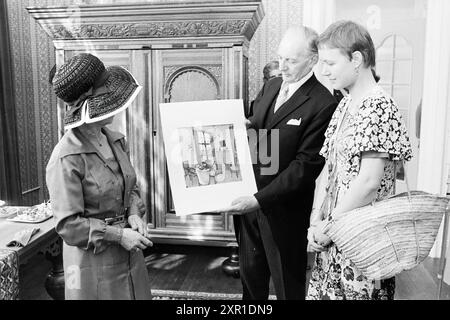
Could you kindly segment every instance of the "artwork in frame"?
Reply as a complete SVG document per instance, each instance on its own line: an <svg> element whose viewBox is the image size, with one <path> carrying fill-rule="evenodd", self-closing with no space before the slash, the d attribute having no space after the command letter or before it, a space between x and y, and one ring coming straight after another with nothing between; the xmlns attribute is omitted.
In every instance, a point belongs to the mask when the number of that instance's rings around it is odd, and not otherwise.
<svg viewBox="0 0 450 320"><path fill-rule="evenodd" d="M250 196L256 193L257 189L253 171L246 130L244 122L243 100L213 100L206 101L167 103L160 104L160 111L165 151L170 183L176 214L182 216L191 214L212 212L229 206L233 200L241 196Z"/></svg>
<svg viewBox="0 0 450 320"><path fill-rule="evenodd" d="M182 159L182 165L184 170L186 186L187 188L204 186L205 185L227 183L237 181L242 181L242 175L240 170L233 124L199 127L178 128L178 133Z"/></svg>

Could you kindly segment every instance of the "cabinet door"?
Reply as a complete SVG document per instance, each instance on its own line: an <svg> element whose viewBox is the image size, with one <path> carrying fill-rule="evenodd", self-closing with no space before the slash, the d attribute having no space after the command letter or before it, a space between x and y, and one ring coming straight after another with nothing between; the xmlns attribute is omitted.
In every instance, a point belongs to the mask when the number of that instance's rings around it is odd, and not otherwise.
<svg viewBox="0 0 450 320"><path fill-rule="evenodd" d="M113 50L107 47L103 50L91 50L90 52L98 57L102 60L106 67L114 65L120 66L130 71L138 82L143 88L132 104L127 110L116 115L113 122L108 128L120 132L125 135L129 146L131 161L136 172L138 185L140 189L142 199L148 208L148 212L152 212L151 204L152 202L150 190L152 190L152 175L150 174L153 160L150 155L152 124L150 121L150 108L151 90L149 90L150 83L149 78L152 72L150 63L151 52L148 50ZM75 55L87 51L64 51L64 60L68 60ZM147 220L152 228L153 226L153 214L148 214Z"/></svg>
<svg viewBox="0 0 450 320"><path fill-rule="evenodd" d="M157 234L171 239L179 239L209 241L235 241L231 216L224 214L196 214L182 217L176 216L171 193L163 144L158 107L160 103L224 99L229 97L227 92L232 81L224 76L228 70L228 65L227 61L231 56L228 49L181 49L179 50L161 50L153 51L153 89L154 93L153 108L155 135L154 151L155 159L155 179L156 183L155 206L156 214L155 221Z"/></svg>

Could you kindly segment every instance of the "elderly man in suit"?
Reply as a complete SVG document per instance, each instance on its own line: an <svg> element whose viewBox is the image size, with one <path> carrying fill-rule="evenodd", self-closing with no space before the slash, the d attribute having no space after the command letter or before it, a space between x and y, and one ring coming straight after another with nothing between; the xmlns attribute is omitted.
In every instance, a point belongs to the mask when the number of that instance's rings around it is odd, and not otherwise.
<svg viewBox="0 0 450 320"><path fill-rule="evenodd" d="M272 79L265 84L255 102L255 113L247 123L248 128L260 131L256 143L252 144L250 138L250 148L257 148L257 160L253 167L258 189L256 195L237 198L225 211L234 214L235 228L239 246L240 270L243 289L243 299L268 299L270 276L278 299L305 299L305 291L307 255L307 230L314 197L315 181L323 168L324 159L318 154L324 141L324 134L337 104L335 98L316 78L312 70L319 59L315 42L318 33L306 27L294 27L287 30L279 45L278 52L280 69L282 77ZM261 160L270 155L271 163Z"/></svg>

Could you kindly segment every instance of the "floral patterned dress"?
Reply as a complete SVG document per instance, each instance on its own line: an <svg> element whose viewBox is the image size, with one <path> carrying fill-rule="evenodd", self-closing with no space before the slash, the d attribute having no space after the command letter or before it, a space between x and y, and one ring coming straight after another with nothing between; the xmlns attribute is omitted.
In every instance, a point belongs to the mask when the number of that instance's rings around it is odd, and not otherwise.
<svg viewBox="0 0 450 320"><path fill-rule="evenodd" d="M321 209L325 211L325 217L331 219L334 209L349 188L351 181L359 174L362 152L376 152L381 157L387 158L383 177L377 193L376 201L393 194L394 190L396 161L411 160L412 152L406 128L396 104L381 87L376 86L362 101L357 112L352 114L346 110L351 102L350 95L343 98L333 116L325 135L326 138L321 153L327 160L329 176L327 187L327 195ZM306 299L311 300L323 299L342 300L385 300L394 298L395 278L378 281L367 279L345 255L332 243L326 252L317 253L312 271L308 292Z"/></svg>

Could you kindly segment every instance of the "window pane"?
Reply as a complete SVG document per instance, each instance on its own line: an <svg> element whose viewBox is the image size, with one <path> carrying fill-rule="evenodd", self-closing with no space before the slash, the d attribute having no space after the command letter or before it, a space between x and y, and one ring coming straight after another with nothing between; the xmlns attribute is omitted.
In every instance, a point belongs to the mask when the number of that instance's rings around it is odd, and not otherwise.
<svg viewBox="0 0 450 320"><path fill-rule="evenodd" d="M393 97L399 108L404 109L409 109L410 107L410 97L411 93L410 90L410 86L394 86L394 88Z"/></svg>
<svg viewBox="0 0 450 320"><path fill-rule="evenodd" d="M393 65L393 61L378 61L376 67L376 71L377 73L380 77L380 83L384 83L384 84L393 82L392 81Z"/></svg>
<svg viewBox="0 0 450 320"><path fill-rule="evenodd" d="M390 85L381 84L381 86L386 92L387 93L392 96L392 86Z"/></svg>
<svg viewBox="0 0 450 320"><path fill-rule="evenodd" d="M205 143L205 136L203 131L197 131L198 137L199 144L200 143Z"/></svg>
<svg viewBox="0 0 450 320"><path fill-rule="evenodd" d="M394 53L393 46L394 46L393 41L393 36L389 36L381 45L377 50L377 58L381 60L392 59L393 59L393 51Z"/></svg>
<svg viewBox="0 0 450 320"><path fill-rule="evenodd" d="M411 82L411 79L412 61L410 60L408 61L396 61L395 63L394 82L397 84L408 84L408 86Z"/></svg>
<svg viewBox="0 0 450 320"><path fill-rule="evenodd" d="M402 37L400 36L396 36L395 51L395 59L412 59L412 49L408 42Z"/></svg>
<svg viewBox="0 0 450 320"><path fill-rule="evenodd" d="M399 109L401 116L406 126L407 126L409 132L409 118L408 113L409 115L409 110L405 109Z"/></svg>

